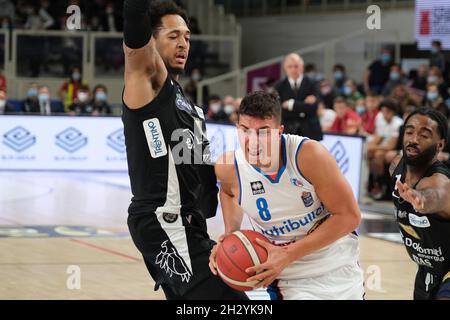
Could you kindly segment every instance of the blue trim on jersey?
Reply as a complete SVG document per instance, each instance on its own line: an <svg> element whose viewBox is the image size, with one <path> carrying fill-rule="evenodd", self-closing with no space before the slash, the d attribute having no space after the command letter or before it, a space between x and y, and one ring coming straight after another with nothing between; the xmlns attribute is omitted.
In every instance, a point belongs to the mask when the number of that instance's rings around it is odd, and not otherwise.
<svg viewBox="0 0 450 320"><path fill-rule="evenodd" d="M302 147L304 142L309 140L311 139L304 139L299 145L297 149L295 157L295 161L296 167L299 173L308 183L312 184L303 174L298 165L298 154L301 148Z"/></svg>
<svg viewBox="0 0 450 320"><path fill-rule="evenodd" d="M272 284L268 286L266 290L270 297L270 300L283 300L283 298L281 294L280 289L278 286L278 284L279 280L275 280Z"/></svg>
<svg viewBox="0 0 450 320"><path fill-rule="evenodd" d="M239 191L239 193L238 202L240 206L241 204L242 188L240 176L239 170L237 162L236 155L235 156L234 163L237 177L238 179Z"/></svg>
<svg viewBox="0 0 450 320"><path fill-rule="evenodd" d="M251 165L256 171L262 175L272 183L279 183L279 181L286 168L287 159L286 148L286 144L284 135L281 136L282 157L282 165L278 172L276 177L274 181L270 175L268 175L258 167Z"/></svg>

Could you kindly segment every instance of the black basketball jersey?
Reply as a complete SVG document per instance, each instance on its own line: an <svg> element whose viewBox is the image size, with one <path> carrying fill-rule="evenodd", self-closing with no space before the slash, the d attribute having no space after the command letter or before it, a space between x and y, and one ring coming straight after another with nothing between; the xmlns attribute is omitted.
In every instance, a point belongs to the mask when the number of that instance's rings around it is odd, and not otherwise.
<svg viewBox="0 0 450 320"><path fill-rule="evenodd" d="M395 184L398 179L404 183L406 176L406 165L405 160L403 157L394 172L391 182L393 187L393 199L396 209L396 217L404 244L411 259L420 267L417 275L415 289L415 297L421 299L430 299L434 297L443 279L450 271L450 220L444 219L433 213L427 214L423 214L416 212L411 204L401 199ZM437 173L443 174L450 179L450 170L442 163L437 161L427 170L422 179L433 175ZM412 187L416 188L420 180Z"/></svg>
<svg viewBox="0 0 450 320"><path fill-rule="evenodd" d="M157 97L145 107L135 110L129 109L123 102L123 121L129 173L133 197L129 210L129 214L151 213L155 211L186 215L192 214L204 219L215 215L217 206L217 193L216 178L211 160L209 142L206 136L206 129L204 116L202 110L194 105L186 98L180 86L175 80L168 76Z"/></svg>

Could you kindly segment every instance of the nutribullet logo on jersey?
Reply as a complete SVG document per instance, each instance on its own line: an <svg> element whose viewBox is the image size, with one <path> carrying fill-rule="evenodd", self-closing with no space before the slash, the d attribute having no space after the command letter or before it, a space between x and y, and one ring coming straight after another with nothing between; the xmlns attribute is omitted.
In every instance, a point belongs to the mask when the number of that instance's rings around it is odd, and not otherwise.
<svg viewBox="0 0 450 320"><path fill-rule="evenodd" d="M126 149L125 140L123 129L119 129L107 136L107 145L119 153L125 153Z"/></svg>
<svg viewBox="0 0 450 320"><path fill-rule="evenodd" d="M36 137L29 132L29 131L22 127L18 126L4 134L3 143L4 144L13 150L19 153L33 146L36 142Z"/></svg>
<svg viewBox="0 0 450 320"><path fill-rule="evenodd" d="M167 155L167 150L159 119L155 118L153 119L147 120L143 122L144 130L149 148L152 158L159 158Z"/></svg>
<svg viewBox="0 0 450 320"><path fill-rule="evenodd" d="M74 153L82 148L87 145L88 141L87 137L83 135L83 133L76 129L71 127L59 133L56 137L56 145L66 151L70 153Z"/></svg>
<svg viewBox="0 0 450 320"><path fill-rule="evenodd" d="M250 183L253 195L258 195L266 193L262 182L260 181L255 181L257 182L252 182Z"/></svg>
<svg viewBox="0 0 450 320"><path fill-rule="evenodd" d="M344 146L341 141L339 141L329 150L330 154L334 157L343 174L345 174L348 172L350 164L349 161L350 161L348 155L347 157L347 152Z"/></svg>

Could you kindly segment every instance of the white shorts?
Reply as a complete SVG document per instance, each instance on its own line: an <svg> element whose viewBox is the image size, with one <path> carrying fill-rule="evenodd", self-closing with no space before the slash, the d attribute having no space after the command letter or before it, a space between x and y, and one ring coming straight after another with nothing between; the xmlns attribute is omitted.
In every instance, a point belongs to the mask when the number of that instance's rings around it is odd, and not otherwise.
<svg viewBox="0 0 450 320"><path fill-rule="evenodd" d="M276 299L287 300L363 300L365 292L364 289L364 277L363 272L358 264L346 265L327 274L312 278L308 278L292 280L277 280L267 289L270 295L272 300Z"/></svg>

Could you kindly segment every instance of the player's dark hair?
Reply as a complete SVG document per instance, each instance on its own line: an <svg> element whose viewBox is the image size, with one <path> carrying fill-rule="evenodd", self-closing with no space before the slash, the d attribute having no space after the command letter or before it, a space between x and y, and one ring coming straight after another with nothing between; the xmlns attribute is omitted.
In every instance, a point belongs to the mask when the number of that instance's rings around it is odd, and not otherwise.
<svg viewBox="0 0 450 320"><path fill-rule="evenodd" d="M437 123L438 124L438 128L439 134L441 139L444 139L446 145L448 139L449 129L448 121L446 117L439 111L435 109L421 107L413 112L406 118L405 123L405 127L409 121L413 116L418 115L422 115L427 117L431 119Z"/></svg>
<svg viewBox="0 0 450 320"><path fill-rule="evenodd" d="M162 17L169 15L180 15L189 27L189 19L186 11L179 6L172 0L156 0L151 2L150 7L150 17L153 33L155 35L158 33L162 26Z"/></svg>
<svg viewBox="0 0 450 320"><path fill-rule="evenodd" d="M281 107L280 100L278 94L274 93L269 93L262 91L258 91L253 93L246 96L242 101L238 111L238 118L242 115L246 115L257 118L262 119L268 119L272 117L275 117L277 121L281 123Z"/></svg>

